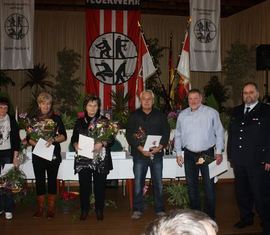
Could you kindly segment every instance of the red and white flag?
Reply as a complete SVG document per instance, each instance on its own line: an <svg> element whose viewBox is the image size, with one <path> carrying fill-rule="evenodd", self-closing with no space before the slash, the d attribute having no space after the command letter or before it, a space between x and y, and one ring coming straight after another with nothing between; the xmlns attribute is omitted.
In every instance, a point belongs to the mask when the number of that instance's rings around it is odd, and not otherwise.
<svg viewBox="0 0 270 235"><path fill-rule="evenodd" d="M140 94L145 88L145 81L150 77L156 72L156 68L155 67L151 56L148 49L146 42L142 33L141 34L139 44L138 63L139 72L138 75L136 93L137 93L136 102L136 107L137 109L140 105L139 98Z"/></svg>
<svg viewBox="0 0 270 235"><path fill-rule="evenodd" d="M191 88L190 83L190 65L189 56L190 44L188 30L187 30L185 34L185 36L181 53L179 62L177 66L177 71L179 74L180 75L178 87L178 93L179 101L182 105L186 96L187 96L190 89Z"/></svg>
<svg viewBox="0 0 270 235"><path fill-rule="evenodd" d="M177 66L177 71L180 75L180 76L186 80L187 83L190 78L190 69L189 54L189 50L190 46L188 30L185 35L185 37L181 53L179 62Z"/></svg>
<svg viewBox="0 0 270 235"><path fill-rule="evenodd" d="M112 91L116 92L120 90L124 90L124 94L128 93L130 97L129 104L129 109L134 110L135 108L137 87L139 72L141 69L144 80L152 72L152 66L148 63L147 47L143 44L140 30L138 26L138 22L140 19L140 10L114 10L92 9L86 9L86 21L87 53L86 76L85 89L87 94L94 94L100 97L102 102L102 110L110 109L112 105L111 94Z"/></svg>

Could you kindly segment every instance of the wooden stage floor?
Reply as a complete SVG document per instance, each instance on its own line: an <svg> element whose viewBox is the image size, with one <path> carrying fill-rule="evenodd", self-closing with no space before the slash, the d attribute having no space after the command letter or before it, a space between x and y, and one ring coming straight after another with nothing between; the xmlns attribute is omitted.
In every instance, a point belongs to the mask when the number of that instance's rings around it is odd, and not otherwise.
<svg viewBox="0 0 270 235"><path fill-rule="evenodd" d="M67 213L62 210L60 205L58 205L56 217L51 220L45 218L33 218L32 216L35 207L34 202L26 207L25 205L17 204L14 218L10 221L5 220L2 214L0 218L0 234L5 235L85 235L138 235L142 233L146 225L155 218L155 215L152 206L147 206L144 216L139 220L135 221L130 219L131 212L129 208L129 204L128 197L122 195L122 187L120 186L117 188L107 188L107 199L114 200L118 208L106 208L104 214L105 218L104 221L97 221L93 212L90 213L88 219L85 221L79 221L79 205L75 205L73 209ZM233 228L233 224L238 220L238 212L234 195L234 187L233 183L218 183L216 191L217 193L217 222L219 226L219 235L234 235L238 234L247 235L251 235L260 234L261 230L258 217L255 218L255 225L240 230ZM166 207L167 211L172 208Z"/></svg>

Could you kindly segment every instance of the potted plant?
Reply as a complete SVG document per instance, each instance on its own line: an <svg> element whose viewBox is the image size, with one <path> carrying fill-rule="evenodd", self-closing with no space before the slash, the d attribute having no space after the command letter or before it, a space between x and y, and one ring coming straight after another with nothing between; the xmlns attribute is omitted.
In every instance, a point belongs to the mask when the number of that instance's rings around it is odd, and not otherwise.
<svg viewBox="0 0 270 235"><path fill-rule="evenodd" d="M79 87L84 84L81 82L79 77L74 77L76 72L80 65L81 55L71 49L64 48L63 50L58 52L57 55L58 59L59 67L57 74L55 78L56 83L54 87L54 92L55 102L61 113L65 112L69 115L73 115L71 114L74 113L74 110L77 105L80 98Z"/></svg>
<svg viewBox="0 0 270 235"><path fill-rule="evenodd" d="M168 204L175 207L175 206L179 208L188 208L189 206L189 202L187 188L186 184L180 183L182 182L178 182L176 183L174 182L170 184L165 186L164 189L165 192L168 196Z"/></svg>
<svg viewBox="0 0 270 235"><path fill-rule="evenodd" d="M36 110L37 108L37 104L36 100L38 95L41 91L43 91L53 87L53 82L48 79L51 75L48 71L48 67L43 64L37 63L39 64L35 64L33 69L28 69L26 75L26 79L24 83L21 88L22 91L25 87L30 87L32 94L32 101L29 108L29 115L33 114Z"/></svg>
<svg viewBox="0 0 270 235"><path fill-rule="evenodd" d="M224 61L223 71L226 77L226 84L232 87L232 98L235 104L240 102L239 97L241 97L241 93L244 83L250 80L253 80L255 76L256 59L255 54L256 50L254 45L249 47L248 46L237 41L231 45L231 49L227 52L228 54Z"/></svg>

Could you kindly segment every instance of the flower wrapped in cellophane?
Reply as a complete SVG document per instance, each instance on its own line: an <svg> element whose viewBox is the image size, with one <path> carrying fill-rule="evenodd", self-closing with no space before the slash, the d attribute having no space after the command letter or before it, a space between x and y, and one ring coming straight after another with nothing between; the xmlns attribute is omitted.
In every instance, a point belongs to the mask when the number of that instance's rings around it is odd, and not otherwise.
<svg viewBox="0 0 270 235"><path fill-rule="evenodd" d="M47 140L55 135L56 128L57 124L51 119L39 120L35 118L30 119L27 115L27 113L24 113L19 115L19 127L25 129L26 132L28 136L29 137L34 140L37 141L41 138Z"/></svg>
<svg viewBox="0 0 270 235"><path fill-rule="evenodd" d="M207 155L209 154L202 153L200 154L199 154L195 157L195 161L196 165L200 165L205 164L203 163L209 164L214 161L215 161L215 158L211 156Z"/></svg>
<svg viewBox="0 0 270 235"><path fill-rule="evenodd" d="M95 122L91 122L89 125L88 130L88 136L94 139L95 143L98 143L111 142L113 138L118 134L119 128L118 123L110 121L111 120L105 119L99 119ZM94 152L93 161L96 162L102 161L104 158L106 153L105 148L102 148L100 152Z"/></svg>
<svg viewBox="0 0 270 235"><path fill-rule="evenodd" d="M106 142L108 141L118 133L119 129L119 127L117 123L106 119L100 119L96 122L92 122L89 124L88 131L88 136L94 139L95 141L95 143L100 142Z"/></svg>
<svg viewBox="0 0 270 235"><path fill-rule="evenodd" d="M137 131L133 134L134 138L139 142L141 146L145 146L144 145L146 141L147 136L145 130L140 126Z"/></svg>
<svg viewBox="0 0 270 235"><path fill-rule="evenodd" d="M37 119L32 119L32 120L28 126L26 128L27 135L32 139L36 141L37 141L41 138L47 140L54 136L55 132L55 129L57 124L51 119L47 119L40 121L35 120Z"/></svg>
<svg viewBox="0 0 270 235"><path fill-rule="evenodd" d="M26 139L22 139L24 140L21 140L19 152L18 156L16 160L17 162L16 166L14 166L10 169L3 175L0 178L0 183L1 193L18 193L22 191L22 190L25 186L25 182L26 176L24 172L20 169L20 165L24 164L28 159L27 155L26 153L28 144L27 143Z"/></svg>
<svg viewBox="0 0 270 235"><path fill-rule="evenodd" d="M18 193L23 189L25 185L25 181L26 177L23 171L20 169L16 167L14 167L7 171L7 173L0 177L0 188L6 193L10 192L14 193Z"/></svg>

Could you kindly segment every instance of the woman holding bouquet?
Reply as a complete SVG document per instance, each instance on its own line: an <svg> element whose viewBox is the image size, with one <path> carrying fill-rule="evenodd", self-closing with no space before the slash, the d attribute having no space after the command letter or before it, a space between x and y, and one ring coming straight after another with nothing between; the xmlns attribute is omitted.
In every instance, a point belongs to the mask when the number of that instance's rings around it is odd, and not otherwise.
<svg viewBox="0 0 270 235"><path fill-rule="evenodd" d="M46 133L43 129L35 130L39 133L39 137L45 139L48 147L52 144L55 146L52 161L47 160L43 158L33 154L32 160L36 182L37 204L37 210L34 215L34 217L42 217L44 212L45 199L46 189L46 174L47 172L48 184L48 199L47 218L53 218L55 215L55 205L57 190L57 177L59 166L61 162L61 154L60 143L66 140L67 137L65 128L63 123L60 117L53 112L52 107L52 97L49 93L45 92L41 92L38 97L37 101L39 109L37 113L33 118L32 122L36 124L33 126L40 126L45 125ZM35 137L36 137L35 132L28 132L28 140L30 144L34 147L39 139Z"/></svg>
<svg viewBox="0 0 270 235"><path fill-rule="evenodd" d="M8 113L9 106L9 102L7 98L1 96L0 101L0 172L1 174L1 169L5 164L12 163L12 161L15 166L19 164L18 163L19 150L20 146L20 141L19 130L18 125L14 117L10 116ZM5 213L5 219L12 219L13 216L14 204L12 192L5 192L0 189L0 214Z"/></svg>
<svg viewBox="0 0 270 235"><path fill-rule="evenodd" d="M103 212L105 200L105 187L107 175L112 168L112 162L110 148L114 140L113 133L105 138L100 138L102 135L100 127L108 125L108 119L100 114L100 108L101 102L99 98L94 96L86 96L84 102L84 117L78 119L74 128L71 142L77 152L79 149L79 134L91 137L95 139L93 159L87 158L79 155L75 157L75 173L79 174L80 195L81 213L80 220L86 220L90 207L89 199L90 199L92 176L93 177L96 215L97 220L103 220Z"/></svg>

